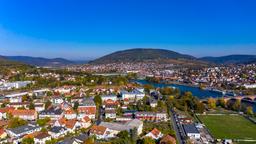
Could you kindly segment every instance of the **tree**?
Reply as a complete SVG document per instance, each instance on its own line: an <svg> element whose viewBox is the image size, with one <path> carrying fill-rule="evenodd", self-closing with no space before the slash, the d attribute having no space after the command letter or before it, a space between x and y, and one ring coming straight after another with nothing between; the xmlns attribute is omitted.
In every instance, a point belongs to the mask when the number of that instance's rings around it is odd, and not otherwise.
<svg viewBox="0 0 256 144"><path fill-rule="evenodd" d="M203 103L201 102L197 102L195 107L195 111L198 113L203 113L205 109L205 107Z"/></svg>
<svg viewBox="0 0 256 144"><path fill-rule="evenodd" d="M35 108L35 106L33 102L31 102L29 106L30 111L31 110L34 110Z"/></svg>
<svg viewBox="0 0 256 144"><path fill-rule="evenodd" d="M145 84L144 87L145 92L149 93L151 89L155 89L154 88L153 86L149 84Z"/></svg>
<svg viewBox="0 0 256 144"><path fill-rule="evenodd" d="M25 102L29 100L29 96L27 95L23 95L22 98L22 102Z"/></svg>
<svg viewBox="0 0 256 144"><path fill-rule="evenodd" d="M125 139L129 137L129 135L128 131L122 131L120 132L116 135L120 138L121 138Z"/></svg>
<svg viewBox="0 0 256 144"><path fill-rule="evenodd" d="M48 140L44 143L47 144L56 144L58 142L57 139L50 139L52 140Z"/></svg>
<svg viewBox="0 0 256 144"><path fill-rule="evenodd" d="M155 140L149 137L146 137L142 140L142 144L156 144Z"/></svg>
<svg viewBox="0 0 256 144"><path fill-rule="evenodd" d="M122 116L123 112L122 108L120 107L118 107L116 111L118 116Z"/></svg>
<svg viewBox="0 0 256 144"><path fill-rule="evenodd" d="M47 100L45 103L45 109L48 109L51 105L52 104L50 100Z"/></svg>
<svg viewBox="0 0 256 144"><path fill-rule="evenodd" d="M22 140L22 144L34 144L34 139L32 138L23 138Z"/></svg>
<svg viewBox="0 0 256 144"><path fill-rule="evenodd" d="M74 104L73 109L76 110L78 109L79 103L77 100Z"/></svg>
<svg viewBox="0 0 256 144"><path fill-rule="evenodd" d="M95 104L99 106L102 105L102 100L100 96L98 95L97 94L94 98L94 100Z"/></svg>
<svg viewBox="0 0 256 144"><path fill-rule="evenodd" d="M9 120L8 127L9 128L15 128L20 126L28 124L26 123L28 122L24 120L17 117L13 117Z"/></svg>
<svg viewBox="0 0 256 144"><path fill-rule="evenodd" d="M215 109L216 107L216 100L213 98L209 98L207 102L208 104L208 108L211 109Z"/></svg>
<svg viewBox="0 0 256 144"><path fill-rule="evenodd" d="M239 111L241 106L241 104L240 100L237 99L233 105L232 104L232 109L236 111Z"/></svg>
<svg viewBox="0 0 256 144"><path fill-rule="evenodd" d="M94 138L92 137L90 137L84 141L84 144L94 144L95 142L94 143Z"/></svg>
<svg viewBox="0 0 256 144"><path fill-rule="evenodd" d="M45 126L50 120L50 118L49 117L45 117L47 118L39 119L35 122L40 126Z"/></svg>
<svg viewBox="0 0 256 144"><path fill-rule="evenodd" d="M223 108L227 107L226 106L226 103L223 97L221 98L219 98L218 101L218 105L222 107Z"/></svg>
<svg viewBox="0 0 256 144"><path fill-rule="evenodd" d="M251 116L253 115L253 108L254 107L250 106L246 108L246 113Z"/></svg>

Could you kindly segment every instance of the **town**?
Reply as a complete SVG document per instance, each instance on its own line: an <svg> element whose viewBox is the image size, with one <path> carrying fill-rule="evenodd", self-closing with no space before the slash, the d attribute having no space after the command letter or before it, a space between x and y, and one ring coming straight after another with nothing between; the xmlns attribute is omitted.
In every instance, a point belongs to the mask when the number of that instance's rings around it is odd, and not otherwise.
<svg viewBox="0 0 256 144"><path fill-rule="evenodd" d="M67 69L54 70L42 68L35 68L22 71L15 71L13 68L8 75L2 76L1 85L2 96L1 97L0 120L1 126L1 143L34 143L38 144L63 143L77 144L82 143L132 143L145 144L150 143L169 144L202 143L206 144L217 143L231 143L233 138L218 139L210 132L207 126L203 121L203 116L213 115L210 111L215 111L220 108L232 111L239 111L238 115L246 117L255 122L253 115L253 107L246 105L244 106L231 98L227 103L224 97L203 99L201 100L196 98L189 92L183 93L177 89L172 87L165 87L159 88L149 84L142 85L133 81L138 78L139 72L130 70L124 74L110 74L106 73L96 74L85 72L70 71L70 67ZM192 79L204 79L201 75L210 74L208 81L217 82L212 78L218 78L213 76L218 74L222 68L206 69L207 73L202 70L202 74L195 75ZM246 65L233 68L229 71L235 71L250 66ZM255 76L255 71L248 71L251 77ZM154 81L160 75L153 75ZM250 79L250 84L256 80ZM235 78L230 81L234 82Z"/></svg>

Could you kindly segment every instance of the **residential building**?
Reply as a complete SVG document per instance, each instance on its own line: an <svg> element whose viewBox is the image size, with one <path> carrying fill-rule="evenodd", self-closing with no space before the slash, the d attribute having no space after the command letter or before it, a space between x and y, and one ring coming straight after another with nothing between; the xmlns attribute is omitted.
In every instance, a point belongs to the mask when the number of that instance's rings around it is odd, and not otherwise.
<svg viewBox="0 0 256 144"><path fill-rule="evenodd" d="M14 110L10 111L10 114L15 117L18 117L25 120L36 120L38 115L36 111L34 110L30 110L24 109L26 110L20 109L22 110L17 109L19 110Z"/></svg>
<svg viewBox="0 0 256 144"><path fill-rule="evenodd" d="M157 140L163 137L163 134L161 133L162 132L157 129L155 127L152 131L145 135L145 137L149 137L155 140Z"/></svg>
<svg viewBox="0 0 256 144"><path fill-rule="evenodd" d="M69 131L67 128L60 126L55 126L51 128L49 132L49 134L50 134L52 138L59 138L66 135Z"/></svg>
<svg viewBox="0 0 256 144"><path fill-rule="evenodd" d="M200 139L200 133L196 127L195 124L184 124L183 127L186 134L190 139Z"/></svg>
<svg viewBox="0 0 256 144"><path fill-rule="evenodd" d="M62 117L63 115L63 110L57 107L51 107L47 109L40 112L39 114L39 118L42 119L48 117L52 119L52 120L56 120Z"/></svg>
<svg viewBox="0 0 256 144"><path fill-rule="evenodd" d="M160 141L159 144L176 144L176 140L173 136L168 135L164 136Z"/></svg>
<svg viewBox="0 0 256 144"><path fill-rule="evenodd" d="M136 112L135 114L135 118L142 120L149 121L166 121L168 120L167 113L153 112Z"/></svg>
<svg viewBox="0 0 256 144"><path fill-rule="evenodd" d="M45 141L51 140L51 135L50 135L47 133L42 133L38 134L38 135L34 137L34 143L37 144L44 144L47 142Z"/></svg>
<svg viewBox="0 0 256 144"><path fill-rule="evenodd" d="M21 137L25 135L33 133L41 130L41 127L35 125L29 124L27 125L21 126L16 128L8 129L6 129L7 134L11 137L15 138L17 137Z"/></svg>
<svg viewBox="0 0 256 144"><path fill-rule="evenodd" d="M96 106L93 100L91 99L87 99L89 98L85 99L84 99L82 103L79 105L77 110L78 112L78 117L79 119L84 117L87 116L91 119L95 119L96 111Z"/></svg>

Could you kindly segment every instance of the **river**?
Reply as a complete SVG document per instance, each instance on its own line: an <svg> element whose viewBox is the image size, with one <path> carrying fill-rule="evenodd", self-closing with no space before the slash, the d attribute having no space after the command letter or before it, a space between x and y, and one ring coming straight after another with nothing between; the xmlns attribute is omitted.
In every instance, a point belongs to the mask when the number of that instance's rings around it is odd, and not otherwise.
<svg viewBox="0 0 256 144"><path fill-rule="evenodd" d="M172 84L156 83L149 82L145 80L136 80L135 82L143 85L146 84L150 84L157 88L159 87L160 88L167 87L171 87L179 89L181 93L187 92L190 91L193 95L194 96L198 97L199 99L203 99L211 97L215 98L220 97L224 96L223 95L221 92L217 92L213 91L200 89L199 87L188 86L186 85Z"/></svg>
<svg viewBox="0 0 256 144"><path fill-rule="evenodd" d="M206 99L210 97L216 98L225 96L220 92L208 90L204 90L199 88L200 87L196 87L185 85L173 84L155 83L149 82L145 80L135 80L134 82L144 85L145 84L150 84L157 88L169 87L173 87L179 89L181 93L187 92L190 91L193 95L194 96L198 97L200 99ZM253 107L253 111L256 112L256 101L242 101L242 104Z"/></svg>

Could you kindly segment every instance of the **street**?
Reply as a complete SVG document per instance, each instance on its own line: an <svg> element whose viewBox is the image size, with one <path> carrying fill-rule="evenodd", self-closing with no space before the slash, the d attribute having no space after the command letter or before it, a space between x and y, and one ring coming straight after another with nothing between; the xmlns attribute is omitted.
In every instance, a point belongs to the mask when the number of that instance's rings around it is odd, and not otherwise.
<svg viewBox="0 0 256 144"><path fill-rule="evenodd" d="M176 133L176 137L179 144L185 144L185 134L183 129L181 125L178 123L177 124L177 120L176 122L177 118L174 111L171 109L170 111L171 121L173 128L174 129Z"/></svg>

